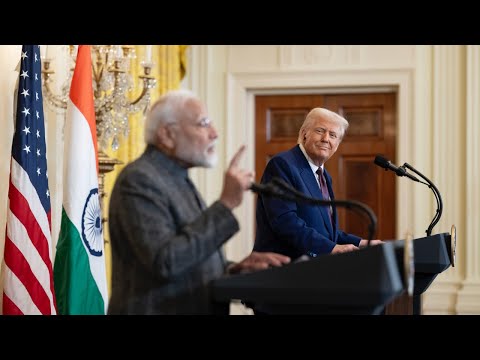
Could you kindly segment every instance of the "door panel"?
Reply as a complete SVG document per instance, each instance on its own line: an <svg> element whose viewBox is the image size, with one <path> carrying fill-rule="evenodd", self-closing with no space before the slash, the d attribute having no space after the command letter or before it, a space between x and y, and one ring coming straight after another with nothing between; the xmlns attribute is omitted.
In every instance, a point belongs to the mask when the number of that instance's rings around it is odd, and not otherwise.
<svg viewBox="0 0 480 360"><path fill-rule="evenodd" d="M360 201L371 207L377 216L377 231L374 238L393 239L396 233L395 218L395 177L372 164L376 155L381 154L390 159L395 159L395 131L396 95L392 93L375 94L281 95L255 96L256 120L256 181L260 181L264 169L270 157L279 152L290 149L296 144L299 129L307 113L314 107L324 107L339 113L348 120L350 125L346 135L334 156L326 163L326 167L332 176L334 189L336 198ZM366 219L352 212L338 207L340 227L344 230L366 238L368 233Z"/></svg>
<svg viewBox="0 0 480 360"><path fill-rule="evenodd" d="M384 239L393 239L396 233L395 214L395 178L372 163L377 154L381 154L390 159L395 159L395 102L396 98L394 93L382 93L380 94L341 94L325 96L325 107L340 114L348 120L350 125L346 135L335 154L326 164L327 169L331 172L334 179L335 196L339 199L348 199L360 201L371 207L377 216L377 231L374 237ZM344 230L366 238L368 233L365 220L345 209L338 209L340 226Z"/></svg>
<svg viewBox="0 0 480 360"><path fill-rule="evenodd" d="M295 145L297 141L298 132L306 115L314 107L322 106L324 97L316 95L264 95L255 97L256 130L255 145L256 160L255 160L256 182L260 181L262 174L269 159L274 155L278 153L289 149Z"/></svg>

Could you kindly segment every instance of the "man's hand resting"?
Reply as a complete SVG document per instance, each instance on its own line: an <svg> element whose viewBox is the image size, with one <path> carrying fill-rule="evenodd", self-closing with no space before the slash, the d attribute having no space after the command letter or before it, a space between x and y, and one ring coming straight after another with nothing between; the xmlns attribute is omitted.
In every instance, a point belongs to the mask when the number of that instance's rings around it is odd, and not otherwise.
<svg viewBox="0 0 480 360"><path fill-rule="evenodd" d="M370 241L370 245L376 245L383 244L384 242L384 241L377 239L373 239ZM368 244L368 240L364 239L362 239L359 244L359 247L362 248L367 246Z"/></svg>
<svg viewBox="0 0 480 360"><path fill-rule="evenodd" d="M277 267L281 266L290 262L290 258L286 256L277 253L269 252L258 252L252 251L252 253L241 261L230 265L227 270L228 274L233 274L261 270L266 269L273 266Z"/></svg>

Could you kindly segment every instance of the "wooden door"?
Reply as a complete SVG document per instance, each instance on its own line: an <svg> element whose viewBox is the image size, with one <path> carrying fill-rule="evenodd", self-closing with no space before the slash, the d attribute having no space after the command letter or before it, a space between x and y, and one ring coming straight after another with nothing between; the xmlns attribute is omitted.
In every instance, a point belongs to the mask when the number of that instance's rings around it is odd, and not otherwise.
<svg viewBox="0 0 480 360"><path fill-rule="evenodd" d="M359 94L325 95L325 107L340 114L349 121L349 128L345 137L334 156L325 164L334 181L335 196L339 199L346 199L357 200L371 207L377 217L377 232L373 237L383 239L393 239L396 233L395 214L395 185L396 177L380 168L373 163L375 156L380 153L389 159L395 159L395 93L383 93L379 94ZM338 207L340 227L346 231L367 238L366 220L358 214Z"/></svg>
<svg viewBox="0 0 480 360"><path fill-rule="evenodd" d="M395 161L396 101L396 94L392 93L371 94L335 94L313 95L260 95L255 97L256 121L256 180L259 181L270 157L279 152L290 149L296 144L299 129L307 113L314 107L324 107L339 113L347 119L350 125L346 135L333 157L325 164L333 179L333 186L336 198L360 201L370 206L377 216L377 230L374 238L393 239L396 233L395 214L395 185L396 177L374 165L373 161L377 153ZM366 238L368 234L366 219L353 212L338 208L340 229Z"/></svg>
<svg viewBox="0 0 480 360"><path fill-rule="evenodd" d="M306 116L311 109L315 107L323 106L323 97L316 95L264 95L255 97L255 117L256 127L255 160L256 182L260 181L262 175L268 161L272 156L278 153L289 149L295 145L297 141L298 132Z"/></svg>

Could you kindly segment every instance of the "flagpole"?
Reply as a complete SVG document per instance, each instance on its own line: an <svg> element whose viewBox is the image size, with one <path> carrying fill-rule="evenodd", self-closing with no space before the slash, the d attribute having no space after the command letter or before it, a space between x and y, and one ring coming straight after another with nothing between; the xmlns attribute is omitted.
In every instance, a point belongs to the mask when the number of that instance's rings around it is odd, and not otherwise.
<svg viewBox="0 0 480 360"><path fill-rule="evenodd" d="M102 214L102 224L104 224L108 221L107 218L108 214L106 210L109 206L106 206L105 202L107 195L105 191L104 192L105 176L106 174L114 170L115 166L118 165L123 164L123 162L115 158L112 158L107 155L101 150L98 151L99 173L98 177L100 200L101 198ZM105 237L104 241L107 243L108 241Z"/></svg>

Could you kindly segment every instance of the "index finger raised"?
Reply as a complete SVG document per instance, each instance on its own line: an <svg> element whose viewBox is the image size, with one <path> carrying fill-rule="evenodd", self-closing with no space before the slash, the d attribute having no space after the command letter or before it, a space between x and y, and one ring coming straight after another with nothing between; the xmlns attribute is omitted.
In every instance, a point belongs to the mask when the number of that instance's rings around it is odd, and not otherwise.
<svg viewBox="0 0 480 360"><path fill-rule="evenodd" d="M239 149L235 154L232 159L229 166L229 169L233 167L237 167L241 157L246 147L245 145L242 145Z"/></svg>

